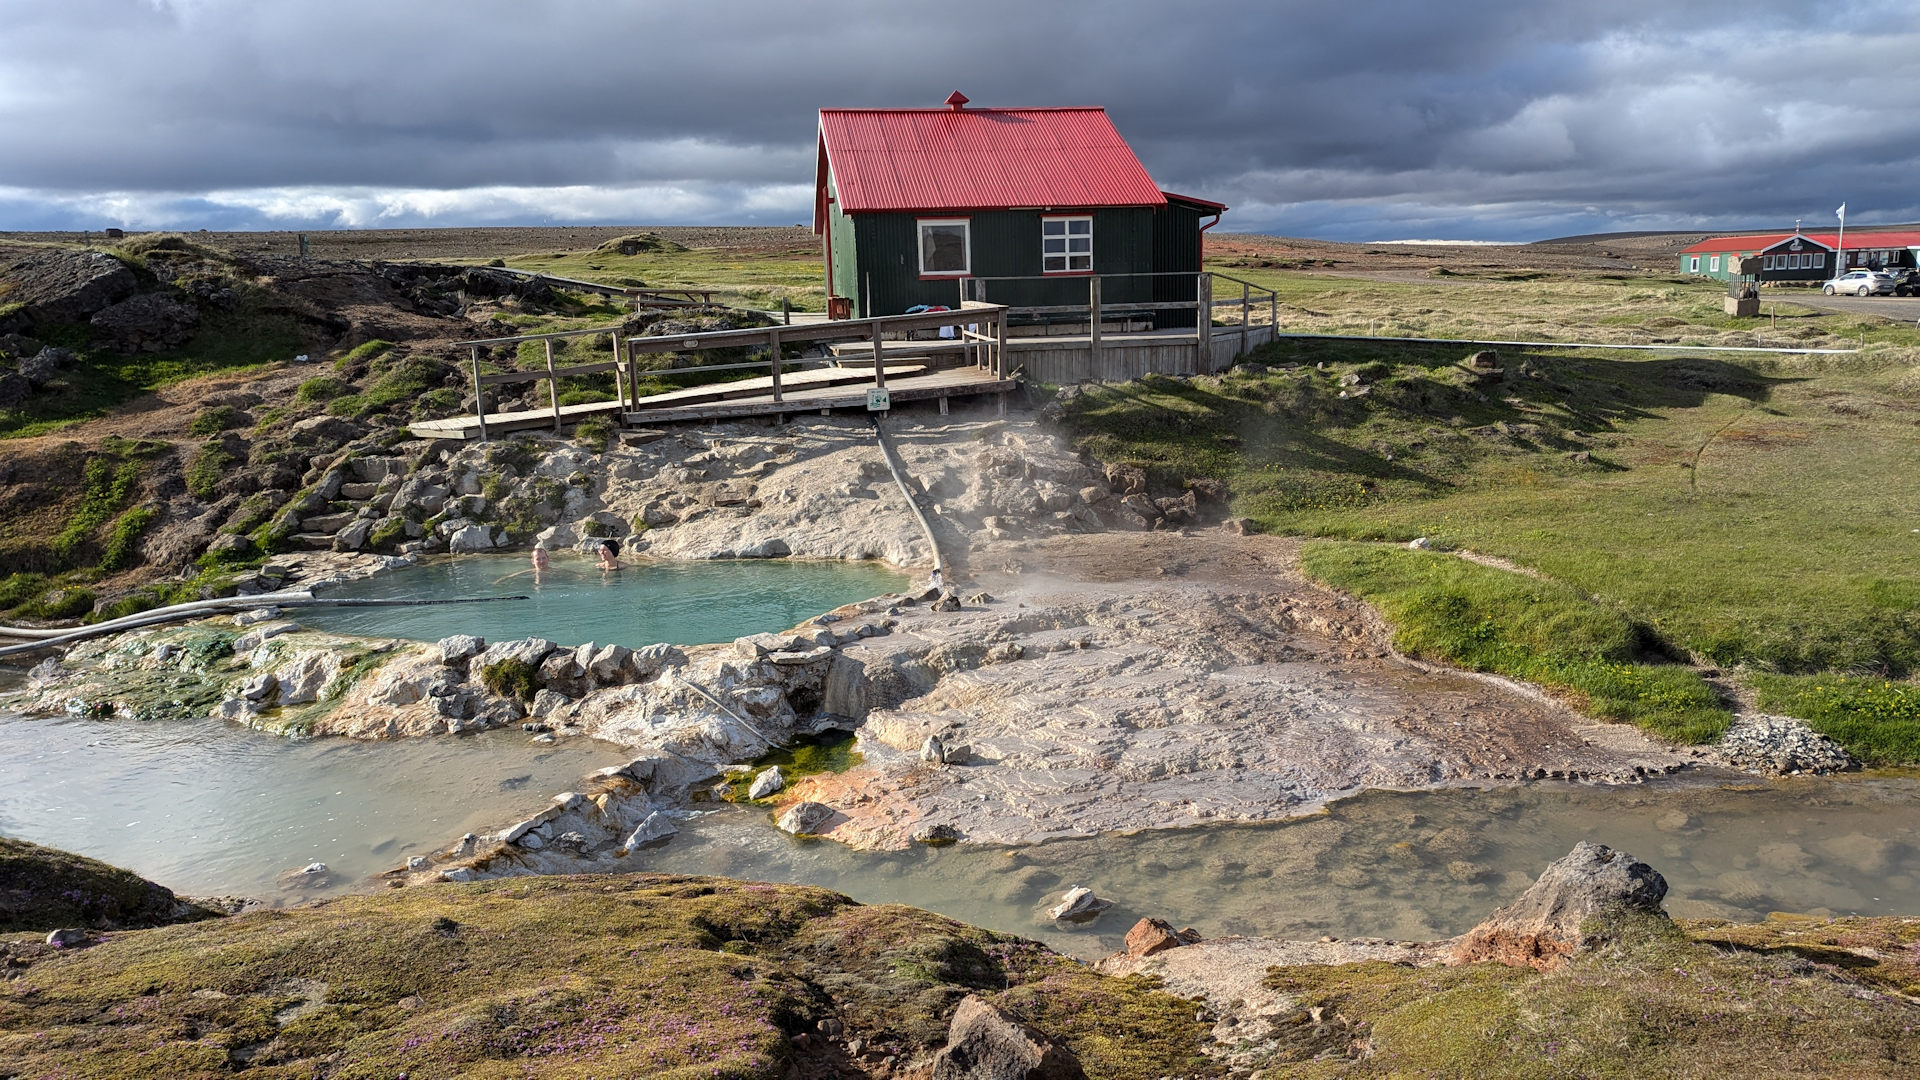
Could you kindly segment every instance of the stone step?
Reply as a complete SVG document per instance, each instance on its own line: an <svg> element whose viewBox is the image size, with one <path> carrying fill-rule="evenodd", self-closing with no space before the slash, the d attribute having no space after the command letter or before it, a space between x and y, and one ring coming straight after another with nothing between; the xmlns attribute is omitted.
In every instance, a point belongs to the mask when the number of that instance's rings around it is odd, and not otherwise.
<svg viewBox="0 0 1920 1080"><path fill-rule="evenodd" d="M342 512L333 514L308 516L301 519L301 527L307 532L333 534L350 524L359 515L349 512Z"/></svg>
<svg viewBox="0 0 1920 1080"><path fill-rule="evenodd" d="M331 550L335 539L334 535L330 533L296 533L289 536L289 542L295 546L307 550Z"/></svg>
<svg viewBox="0 0 1920 1080"><path fill-rule="evenodd" d="M341 485L339 495L341 499L354 502L363 502L372 498L376 495L379 484L375 482L346 482Z"/></svg>

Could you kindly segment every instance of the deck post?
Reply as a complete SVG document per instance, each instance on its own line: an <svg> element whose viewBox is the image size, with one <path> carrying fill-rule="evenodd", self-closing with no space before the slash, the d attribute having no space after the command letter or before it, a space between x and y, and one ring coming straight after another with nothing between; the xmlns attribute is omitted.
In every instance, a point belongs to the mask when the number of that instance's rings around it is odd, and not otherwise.
<svg viewBox="0 0 1920 1080"><path fill-rule="evenodd" d="M995 315L994 324L995 341L992 348L993 368L996 380L1003 381L1006 377L1005 347L1007 338L1006 329L1007 310L1003 309Z"/></svg>
<svg viewBox="0 0 1920 1080"><path fill-rule="evenodd" d="M1278 342L1278 306L1276 289L1269 292L1270 306L1270 316L1272 328L1269 340L1273 342Z"/></svg>
<svg viewBox="0 0 1920 1080"><path fill-rule="evenodd" d="M471 348L471 361L475 400L476 418L478 423L480 439L483 443L488 441L483 394L484 390L481 380L480 361L480 347L474 344Z"/></svg>
<svg viewBox="0 0 1920 1080"><path fill-rule="evenodd" d="M783 402L780 332L777 328L768 331L770 359L772 398L775 403Z"/></svg>
<svg viewBox="0 0 1920 1080"><path fill-rule="evenodd" d="M620 363L620 348L621 344L619 332L616 330L611 333L612 345L612 352L616 366L615 371L616 398L622 413L627 409L627 403L624 382L624 368Z"/></svg>
<svg viewBox="0 0 1920 1080"><path fill-rule="evenodd" d="M885 384L883 339L884 331L879 321L876 319L871 322L872 336L872 347L874 364L875 384L876 388L885 389Z"/></svg>
<svg viewBox="0 0 1920 1080"><path fill-rule="evenodd" d="M553 355L553 348L552 339L548 338L544 343L545 347L545 357L550 393L550 399L553 411L554 429L556 433L562 431L561 415Z"/></svg>
<svg viewBox="0 0 1920 1080"><path fill-rule="evenodd" d="M1090 359L1089 376L1092 381L1101 382L1107 381L1102 376L1102 348L1101 325L1102 319L1101 280L1099 275L1091 275L1089 279L1090 337Z"/></svg>
<svg viewBox="0 0 1920 1080"><path fill-rule="evenodd" d="M1196 338L1197 348L1195 374L1211 374L1212 304L1212 278L1210 273L1201 272L1197 279Z"/></svg>

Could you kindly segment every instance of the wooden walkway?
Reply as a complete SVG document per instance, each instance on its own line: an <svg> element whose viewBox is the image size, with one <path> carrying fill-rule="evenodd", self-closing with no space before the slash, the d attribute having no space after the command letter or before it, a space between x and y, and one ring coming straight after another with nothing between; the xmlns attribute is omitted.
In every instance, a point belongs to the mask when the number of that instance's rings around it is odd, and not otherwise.
<svg viewBox="0 0 1920 1080"><path fill-rule="evenodd" d="M657 408L641 408L625 413L624 422L631 426L675 421L704 420L791 414L816 410L826 413L834 409L866 409L870 380L858 384L819 386L797 389L783 382L783 400L775 403L770 392L751 397ZM1009 392L1019 387L1017 380L997 378L991 371L976 367L953 368L898 378L893 377L894 365L888 364L887 389L891 402L938 400L944 414L947 398Z"/></svg>

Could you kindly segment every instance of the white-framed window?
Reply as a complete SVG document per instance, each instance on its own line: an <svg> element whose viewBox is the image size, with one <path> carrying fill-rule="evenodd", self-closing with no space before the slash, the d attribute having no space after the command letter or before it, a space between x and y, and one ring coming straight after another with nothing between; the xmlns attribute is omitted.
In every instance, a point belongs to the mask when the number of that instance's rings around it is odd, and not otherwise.
<svg viewBox="0 0 1920 1080"><path fill-rule="evenodd" d="M1825 263L1824 256L1824 252L1814 252L1809 257L1811 261L1810 265L1815 268L1824 268Z"/></svg>
<svg viewBox="0 0 1920 1080"><path fill-rule="evenodd" d="M930 218L917 220L919 263L921 276L963 277L970 274L970 220L963 218Z"/></svg>
<svg viewBox="0 0 1920 1080"><path fill-rule="evenodd" d="M1764 257L1763 270L1772 270L1776 268L1775 265L1776 256L1769 255Z"/></svg>
<svg viewBox="0 0 1920 1080"><path fill-rule="evenodd" d="M1700 268L1700 258L1697 256L1691 256L1689 262L1689 272L1699 272Z"/></svg>
<svg viewBox="0 0 1920 1080"><path fill-rule="evenodd" d="M1041 218L1043 273L1083 273L1092 271L1092 216L1087 216Z"/></svg>
<svg viewBox="0 0 1920 1080"><path fill-rule="evenodd" d="M1710 257L1709 266L1709 271L1718 271L1721 267L1721 257L1717 255Z"/></svg>

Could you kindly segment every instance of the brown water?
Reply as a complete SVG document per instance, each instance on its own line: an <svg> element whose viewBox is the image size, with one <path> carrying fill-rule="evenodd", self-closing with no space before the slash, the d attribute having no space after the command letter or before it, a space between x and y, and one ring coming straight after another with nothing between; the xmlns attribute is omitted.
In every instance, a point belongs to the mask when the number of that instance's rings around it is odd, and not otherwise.
<svg viewBox="0 0 1920 1080"><path fill-rule="evenodd" d="M1081 957L1112 952L1135 919L1151 914L1211 935L1246 934L1292 938L1372 936L1421 941L1459 934L1525 889L1545 865L1584 839L1623 849L1659 869L1669 881L1668 910L1677 917L1764 918L1769 911L1880 915L1920 913L1920 831L1920 776L1878 775L1758 783L1690 779L1626 788L1562 785L1366 794L1335 804L1327 814L1288 823L1154 831L1009 849L957 846L877 855L785 836L749 808L729 809L694 820L672 843L636 859L639 868L819 884L865 901L909 903L994 929L1034 937ZM1057 926L1041 912L1076 883L1116 902L1115 907L1084 927Z"/></svg>

